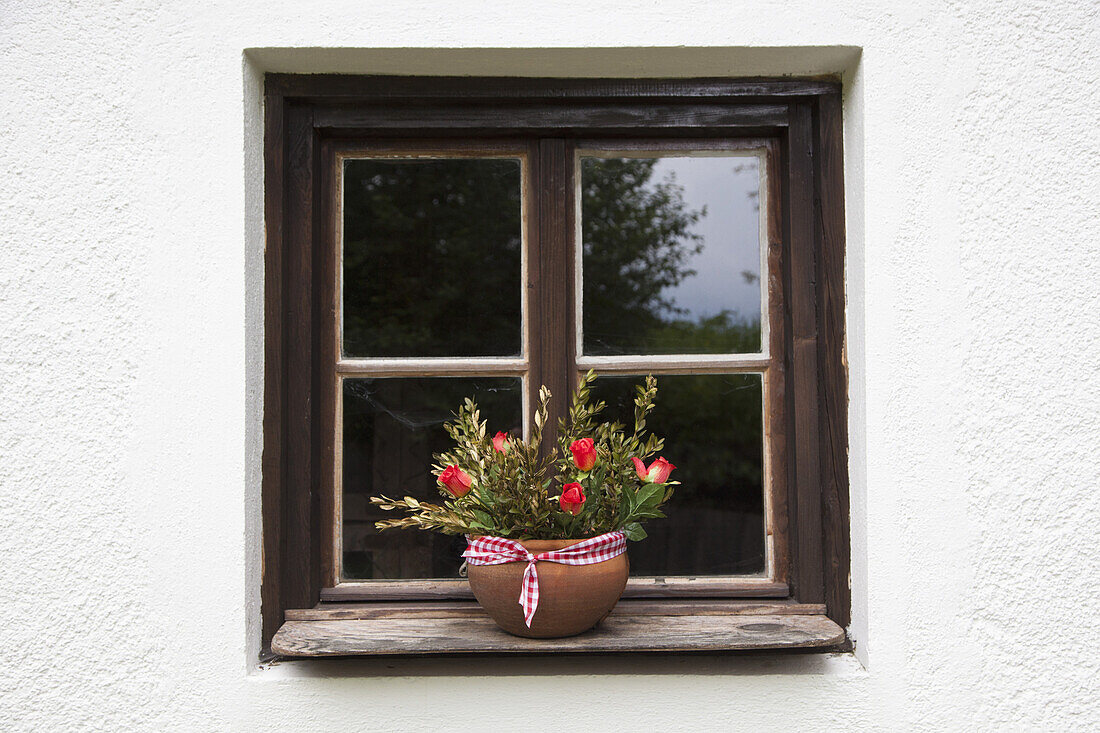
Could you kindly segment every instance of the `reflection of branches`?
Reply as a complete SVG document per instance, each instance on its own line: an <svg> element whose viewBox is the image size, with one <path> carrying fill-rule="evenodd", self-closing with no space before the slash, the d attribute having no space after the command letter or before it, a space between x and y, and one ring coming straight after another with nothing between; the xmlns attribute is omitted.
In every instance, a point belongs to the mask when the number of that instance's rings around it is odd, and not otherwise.
<svg viewBox="0 0 1100 733"><path fill-rule="evenodd" d="M664 293L695 273L688 261L703 250L703 238L691 229L706 213L705 209L689 210L684 200L683 189L672 176L661 182L652 182L657 159L604 159L588 158L583 161L582 221L585 262L584 274L585 332L599 339L592 315L598 314L600 323L611 323L641 335L666 318L686 314Z"/></svg>
<svg viewBox="0 0 1100 733"><path fill-rule="evenodd" d="M704 250L704 238L693 229L707 214L706 207L690 208L673 171L663 181L654 180L658 159L586 159L582 160L582 228L584 252L583 292L585 352L606 355L626 353L675 353L722 350L719 344L735 342L749 352L759 350L759 323L742 322L735 313L723 312L714 319L688 320L689 310L676 304L672 291L698 272L691 266L693 258ZM755 158L733 166L734 175L757 169ZM749 285L759 282L759 274L747 269L740 274ZM731 338L726 332L739 334ZM750 343L754 334L758 342Z"/></svg>
<svg viewBox="0 0 1100 733"><path fill-rule="evenodd" d="M762 499L763 477L762 444L762 384L760 375L730 374L726 375L674 375L657 377L662 403L647 421L647 426L665 437L664 455L680 467L682 486L677 489L677 501L704 501L716 506L758 506ZM594 397L608 402L606 418L621 420L630 415L634 379L627 377L604 377L597 380L593 391Z"/></svg>
<svg viewBox="0 0 1100 733"><path fill-rule="evenodd" d="M759 164L758 160L754 158L751 162L741 163L734 165L732 170L735 175L745 172L751 173L759 182ZM747 197L754 203L754 211L759 212L759 188L747 192Z"/></svg>
<svg viewBox="0 0 1100 733"><path fill-rule="evenodd" d="M520 351L521 174L519 161L504 159L397 160L361 159L350 161L345 168L344 235L344 349L355 356L445 356L510 355Z"/></svg>
<svg viewBox="0 0 1100 733"><path fill-rule="evenodd" d="M345 169L344 274L344 346L349 354L377 356L470 356L511 354L520 352L521 219L519 162L501 159L403 161L354 160ZM586 159L582 159L583 295L586 345L601 350L600 341L633 347L667 324L684 322L690 311L676 302L674 291L697 273L692 260L704 250L704 240L695 227L709 214L706 207L691 208L674 171L659 181L657 159ZM756 160L744 158L732 168L735 176L756 168ZM605 344L601 353L612 353L615 347ZM741 274L750 285L754 282L747 271Z"/></svg>

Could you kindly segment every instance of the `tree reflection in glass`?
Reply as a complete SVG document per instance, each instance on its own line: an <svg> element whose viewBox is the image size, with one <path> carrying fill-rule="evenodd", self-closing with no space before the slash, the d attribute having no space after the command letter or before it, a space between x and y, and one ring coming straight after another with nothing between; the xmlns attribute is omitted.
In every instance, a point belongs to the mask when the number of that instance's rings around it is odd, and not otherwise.
<svg viewBox="0 0 1100 733"><path fill-rule="evenodd" d="M343 502L343 577L350 579L457 577L465 541L459 538L412 530L380 534L373 523L391 516L369 503L369 495L411 496L424 501L440 501L436 477L432 473L433 455L454 447L443 428L466 397L474 398L494 431L501 430L522 436L522 381L517 378L470 378L406 378L344 379L343 384L343 440L342 444Z"/></svg>
<svg viewBox="0 0 1100 733"><path fill-rule="evenodd" d="M376 159L348 159L344 165L343 252L343 354L355 357L421 357L518 356L521 351L521 168L519 159Z"/></svg>
<svg viewBox="0 0 1100 733"><path fill-rule="evenodd" d="M674 477L682 483L664 509L667 519L647 524L648 538L630 545L631 574L637 576L754 574L764 570L762 385L760 374L730 374L722 375L659 375L657 406L647 420L647 429L666 438L661 454L678 467ZM608 404L603 416L629 425L632 420L634 389L642 377L599 377L592 388L592 395Z"/></svg>
<svg viewBox="0 0 1100 733"><path fill-rule="evenodd" d="M650 158L583 157L581 163L582 284L583 350L586 355L751 353L760 351L761 293L760 287L759 162L757 156L716 155Z"/></svg>

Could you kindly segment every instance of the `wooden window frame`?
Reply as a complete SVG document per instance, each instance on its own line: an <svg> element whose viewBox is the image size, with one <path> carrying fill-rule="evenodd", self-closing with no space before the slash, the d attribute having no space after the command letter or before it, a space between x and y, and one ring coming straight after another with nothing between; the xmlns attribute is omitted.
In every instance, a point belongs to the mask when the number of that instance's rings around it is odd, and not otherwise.
<svg viewBox="0 0 1100 733"><path fill-rule="evenodd" d="M265 82L265 211L266 225L262 611L264 652L270 653L276 631L313 634L300 648L283 640L274 650L305 649L321 654L369 653L370 643L346 644L339 637L359 634L341 623L476 615L464 580L340 582L338 571L339 516L337 432L340 376L516 375L527 371L527 401L542 382L558 395L570 392L578 372L549 367L549 358L606 373L697 373L763 371L768 430L767 567L765 577L632 580L626 598L617 612L651 620L688 616L686 629L718 630L724 617L763 613L774 622L732 626L726 634L688 635L664 646L640 638L536 645L477 638L457 645L422 641L378 646L379 653L665 649L740 649L803 644L756 639L749 628L780 627L804 617L800 633L826 619L841 630L849 621L848 569L847 380L844 358L844 222L840 83L832 80L615 80L267 75ZM571 216L544 216L539 211L573 212L576 203L569 182L578 149L748 147L766 149L766 232L768 343L761 355L638 360L617 365L605 359L577 356L576 234ZM483 150L511 150L525 157L524 198L536 211L526 217L526 296L524 354L520 359L405 360L341 358L337 326L339 305L338 198L341 156L413 149L471 155ZM815 636L817 647L840 648L843 632Z"/></svg>

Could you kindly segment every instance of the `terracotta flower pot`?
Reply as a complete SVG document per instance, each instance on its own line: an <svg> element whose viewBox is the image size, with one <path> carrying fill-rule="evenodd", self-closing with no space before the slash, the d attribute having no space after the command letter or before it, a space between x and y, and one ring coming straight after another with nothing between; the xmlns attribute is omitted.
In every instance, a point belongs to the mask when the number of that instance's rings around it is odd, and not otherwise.
<svg viewBox="0 0 1100 733"><path fill-rule="evenodd" d="M536 564L540 592L538 606L529 629L526 625L519 600L523 576L527 563L515 562L496 565L467 565L468 577L471 589L479 603L502 629L517 636L536 638L550 638L572 636L587 631L609 614L623 593L629 574L628 558L625 552L609 560L589 565L572 565L541 561ZM566 540L524 540L519 542L533 554L566 548L583 540L570 539Z"/></svg>

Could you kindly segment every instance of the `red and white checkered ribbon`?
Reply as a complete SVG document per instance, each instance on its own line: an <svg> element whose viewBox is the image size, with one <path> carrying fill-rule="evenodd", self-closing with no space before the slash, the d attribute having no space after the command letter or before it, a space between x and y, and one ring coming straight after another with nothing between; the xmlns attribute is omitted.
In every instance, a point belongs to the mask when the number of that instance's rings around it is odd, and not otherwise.
<svg viewBox="0 0 1100 733"><path fill-rule="evenodd" d="M616 531L588 539L566 548L533 554L517 541L499 537L486 537L468 538L468 548L462 555L470 565L495 565L516 562L526 562L527 566L524 573L519 600L524 612L525 623L529 629L539 602L539 589L536 563L542 561L574 565L587 565L606 561L619 555L626 551L626 538L622 532Z"/></svg>

